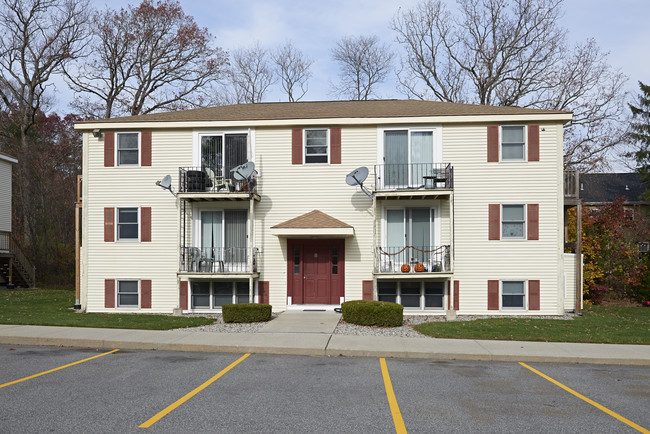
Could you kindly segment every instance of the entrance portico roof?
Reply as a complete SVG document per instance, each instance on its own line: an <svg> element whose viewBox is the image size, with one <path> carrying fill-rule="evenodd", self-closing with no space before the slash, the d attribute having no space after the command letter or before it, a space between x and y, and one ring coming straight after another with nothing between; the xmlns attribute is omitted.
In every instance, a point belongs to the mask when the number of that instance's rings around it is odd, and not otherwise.
<svg viewBox="0 0 650 434"><path fill-rule="evenodd" d="M271 227L271 233L276 236L281 237L349 237L354 236L354 227L318 210L314 210Z"/></svg>

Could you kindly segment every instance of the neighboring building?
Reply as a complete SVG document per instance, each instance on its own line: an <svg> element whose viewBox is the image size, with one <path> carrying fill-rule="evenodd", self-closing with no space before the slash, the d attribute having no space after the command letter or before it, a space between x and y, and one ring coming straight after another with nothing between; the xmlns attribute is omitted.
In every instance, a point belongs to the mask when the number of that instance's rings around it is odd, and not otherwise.
<svg viewBox="0 0 650 434"><path fill-rule="evenodd" d="M17 285L27 287L34 285L34 268L22 251L12 235L12 166L18 163L17 159L4 153L0 153L0 285L5 286L12 287Z"/></svg>
<svg viewBox="0 0 650 434"><path fill-rule="evenodd" d="M345 300L374 299L401 302L409 312L476 314L556 315L575 308L574 257L563 253L563 125L571 119L570 112L415 101L388 100L246 104L85 122L75 125L83 134L83 221L81 303L85 311L202 312L218 310L223 303L269 302L275 310L335 307ZM346 175L364 165L370 172L362 187L346 184ZM233 169L249 160L255 163L255 172L245 181L233 179ZM176 198L153 184L170 173Z"/></svg>

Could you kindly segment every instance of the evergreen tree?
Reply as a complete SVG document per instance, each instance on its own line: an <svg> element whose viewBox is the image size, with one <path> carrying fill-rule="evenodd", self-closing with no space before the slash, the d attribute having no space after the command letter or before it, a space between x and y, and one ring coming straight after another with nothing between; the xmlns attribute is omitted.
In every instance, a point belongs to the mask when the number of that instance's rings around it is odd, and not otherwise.
<svg viewBox="0 0 650 434"><path fill-rule="evenodd" d="M639 106L629 104L633 116L633 120L630 127L631 130L629 134L630 139L635 143L637 149L627 155L636 159L637 167L637 171L642 175L642 182L646 189L643 194L643 198L650 200L650 86L639 81L639 85L642 93L638 95Z"/></svg>

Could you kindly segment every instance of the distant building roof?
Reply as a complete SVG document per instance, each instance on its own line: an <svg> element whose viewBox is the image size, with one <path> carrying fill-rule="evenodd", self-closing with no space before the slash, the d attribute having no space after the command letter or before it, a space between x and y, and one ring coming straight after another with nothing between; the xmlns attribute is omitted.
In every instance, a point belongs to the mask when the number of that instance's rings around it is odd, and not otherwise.
<svg viewBox="0 0 650 434"><path fill-rule="evenodd" d="M3 160L8 161L12 163L18 163L18 161L16 158L4 153L0 152L0 160Z"/></svg>
<svg viewBox="0 0 650 434"><path fill-rule="evenodd" d="M645 190L645 186L641 182L641 175L638 173L590 173L586 174L580 174L580 197L586 205L593 204L600 204L613 202L617 198L622 196L626 197L626 203L642 202L641 195Z"/></svg>
<svg viewBox="0 0 650 434"><path fill-rule="evenodd" d="M548 110L503 106L495 106L414 100L368 100L366 101L313 101L242 104L147 114L143 115L98 120L80 121L77 125L101 123L158 122L221 121L289 120L294 119L366 118L422 117L433 116L491 115L543 115L554 114L571 115L566 111Z"/></svg>

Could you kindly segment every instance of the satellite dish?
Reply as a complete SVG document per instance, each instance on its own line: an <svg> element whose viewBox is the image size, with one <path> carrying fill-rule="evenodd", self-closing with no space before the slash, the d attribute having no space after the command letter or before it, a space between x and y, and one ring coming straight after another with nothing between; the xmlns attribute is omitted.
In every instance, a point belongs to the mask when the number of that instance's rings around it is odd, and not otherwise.
<svg viewBox="0 0 650 434"><path fill-rule="evenodd" d="M171 186L171 177L170 175L166 175L160 182L159 184L162 188L167 189L169 189Z"/></svg>
<svg viewBox="0 0 650 434"><path fill-rule="evenodd" d="M359 185L361 189L368 197L372 198L373 194L368 189L363 186L363 182L367 179L369 172L368 167L360 167L349 173L346 177L346 183L351 186Z"/></svg>
<svg viewBox="0 0 650 434"><path fill-rule="evenodd" d="M366 180L369 173L368 167L361 167L356 169L350 173L346 176L346 183L351 186L360 185Z"/></svg>
<svg viewBox="0 0 650 434"><path fill-rule="evenodd" d="M164 189L169 190L176 198L177 196L173 191L171 187L172 180L171 175L167 175L162 178L164 179L155 182L156 185L159 186Z"/></svg>
<svg viewBox="0 0 650 434"><path fill-rule="evenodd" d="M255 165L254 162L249 161L230 170L233 172L233 176L235 180L242 181L248 180L252 175L255 169Z"/></svg>

